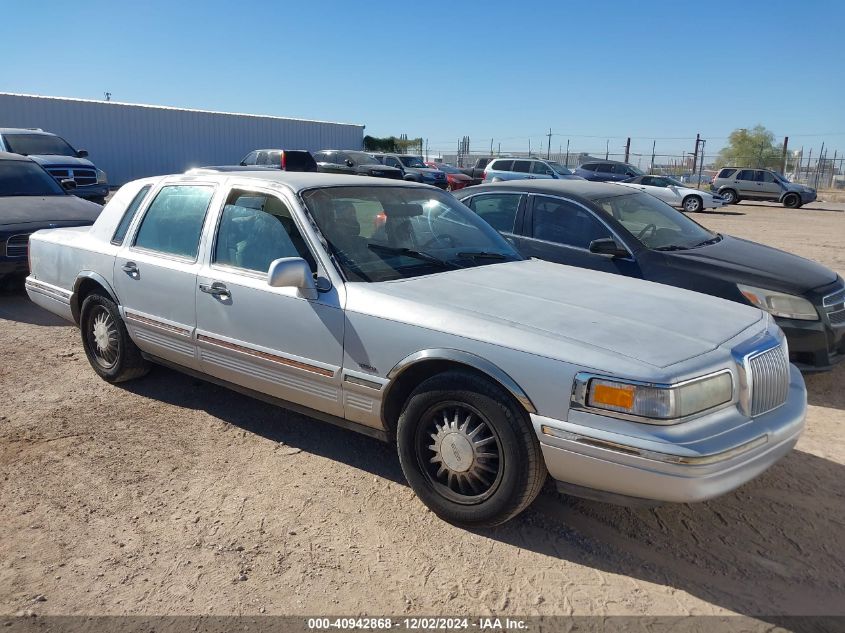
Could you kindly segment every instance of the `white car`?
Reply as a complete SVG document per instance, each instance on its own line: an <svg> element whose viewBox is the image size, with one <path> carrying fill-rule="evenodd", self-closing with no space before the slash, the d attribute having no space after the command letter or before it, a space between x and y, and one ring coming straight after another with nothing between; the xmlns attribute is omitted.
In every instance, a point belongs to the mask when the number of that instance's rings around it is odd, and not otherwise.
<svg viewBox="0 0 845 633"><path fill-rule="evenodd" d="M720 196L690 187L670 177L651 175L641 175L616 184L618 184L644 191L675 207L679 208L686 212L697 212L706 209L716 209L725 205L725 201Z"/></svg>

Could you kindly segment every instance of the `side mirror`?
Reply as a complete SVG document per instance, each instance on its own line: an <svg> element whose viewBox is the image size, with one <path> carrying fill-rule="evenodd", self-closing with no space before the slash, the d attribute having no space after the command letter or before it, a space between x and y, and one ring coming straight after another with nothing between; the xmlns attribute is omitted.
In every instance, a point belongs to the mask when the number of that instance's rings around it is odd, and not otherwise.
<svg viewBox="0 0 845 633"><path fill-rule="evenodd" d="M247 166L246 162L245 161L241 161L239 164L239 166Z"/></svg>
<svg viewBox="0 0 845 633"><path fill-rule="evenodd" d="M88 151L83 149L77 151L76 156L79 158L84 158L88 157Z"/></svg>
<svg viewBox="0 0 845 633"><path fill-rule="evenodd" d="M77 183L72 179L64 179L59 182L65 191L74 191L77 187Z"/></svg>
<svg viewBox="0 0 845 633"><path fill-rule="evenodd" d="M353 167L354 165L353 161L351 160L347 160L346 162L346 166L349 167Z"/></svg>
<svg viewBox="0 0 845 633"><path fill-rule="evenodd" d="M621 246L612 238L602 238L590 242L589 249L590 253L608 256L612 258L619 257L629 257L629 252L625 248Z"/></svg>
<svg viewBox="0 0 845 633"><path fill-rule="evenodd" d="M318 299L318 293L310 267L303 258L296 257L275 259L268 268L267 281L268 285L272 287L294 287L298 289L303 297L310 300Z"/></svg>

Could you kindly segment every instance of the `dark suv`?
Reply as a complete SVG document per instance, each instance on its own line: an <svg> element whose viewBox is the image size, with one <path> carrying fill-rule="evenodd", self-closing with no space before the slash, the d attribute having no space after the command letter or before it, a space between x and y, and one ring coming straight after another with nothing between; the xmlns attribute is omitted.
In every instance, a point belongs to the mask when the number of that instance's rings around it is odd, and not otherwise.
<svg viewBox="0 0 845 633"><path fill-rule="evenodd" d="M442 189L447 189L448 185L448 180L445 173L436 169L429 168L420 156L400 154L384 153L372 153L371 155L377 160L387 166L395 168L400 170L404 180L417 182L436 186Z"/></svg>
<svg viewBox="0 0 845 633"><path fill-rule="evenodd" d="M240 161L239 166L256 166L276 168L284 171L313 172L318 171L317 163L311 153L305 150L263 149L258 149L249 153Z"/></svg>
<svg viewBox="0 0 845 633"><path fill-rule="evenodd" d="M402 179L402 174L400 170L385 166L365 152L348 150L322 150L314 155L321 172L369 176L396 179Z"/></svg>
<svg viewBox="0 0 845 633"><path fill-rule="evenodd" d="M593 161L585 163L575 169L574 174L590 181L602 181L613 182L625 180L634 177L644 175L644 172L633 166L624 162L604 160L605 161Z"/></svg>

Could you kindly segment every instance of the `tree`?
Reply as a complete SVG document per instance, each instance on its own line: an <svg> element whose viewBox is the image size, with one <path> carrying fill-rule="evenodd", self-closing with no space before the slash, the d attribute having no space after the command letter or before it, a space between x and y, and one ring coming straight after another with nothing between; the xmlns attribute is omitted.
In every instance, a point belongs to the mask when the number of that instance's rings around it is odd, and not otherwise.
<svg viewBox="0 0 845 633"><path fill-rule="evenodd" d="M728 138L728 143L720 152L717 159L717 166L726 166L768 168L778 169L781 165L782 159L782 149L774 145L774 134L763 126L758 124L753 129L740 128L733 131Z"/></svg>
<svg viewBox="0 0 845 633"><path fill-rule="evenodd" d="M394 153L406 153L413 149L419 149L420 153L422 152L422 138L408 139L406 137L398 138L394 136L381 138L368 135L364 137L364 147L365 151Z"/></svg>

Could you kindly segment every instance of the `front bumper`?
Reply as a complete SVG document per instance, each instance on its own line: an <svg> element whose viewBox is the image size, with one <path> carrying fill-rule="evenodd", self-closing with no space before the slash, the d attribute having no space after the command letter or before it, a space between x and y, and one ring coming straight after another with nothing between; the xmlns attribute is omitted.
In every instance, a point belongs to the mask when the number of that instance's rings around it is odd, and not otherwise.
<svg viewBox="0 0 845 633"><path fill-rule="evenodd" d="M71 192L74 195L86 199L93 199L95 200L107 197L109 193L109 186L106 184L97 184L99 185L94 185L78 187Z"/></svg>
<svg viewBox="0 0 845 633"><path fill-rule="evenodd" d="M802 204L807 204L813 202L817 199L817 194L814 190L813 192L801 192L801 196Z"/></svg>
<svg viewBox="0 0 845 633"><path fill-rule="evenodd" d="M831 323L829 314L821 320L809 321L776 317L775 321L785 334L788 342L790 354L790 359L802 372L814 372L830 370L835 364L845 361L845 322L838 324Z"/></svg>
<svg viewBox="0 0 845 633"><path fill-rule="evenodd" d="M0 256L0 277L11 275L22 275L28 273L28 262L26 258L12 258Z"/></svg>
<svg viewBox="0 0 845 633"><path fill-rule="evenodd" d="M791 367L788 400L779 408L753 419L743 418L732 430L704 440L684 441L682 425L678 428L680 435L672 442L657 442L646 432L640 436L599 430L595 427L556 420L533 414L531 418L539 439L548 471L564 490L587 497L620 500L687 503L707 500L727 493L761 474L788 453L795 445L803 429L806 410L806 392L800 371ZM736 407L730 407L704 417L741 416ZM702 423L702 418L681 424L697 426ZM677 459L689 460L689 463L673 463Z"/></svg>

